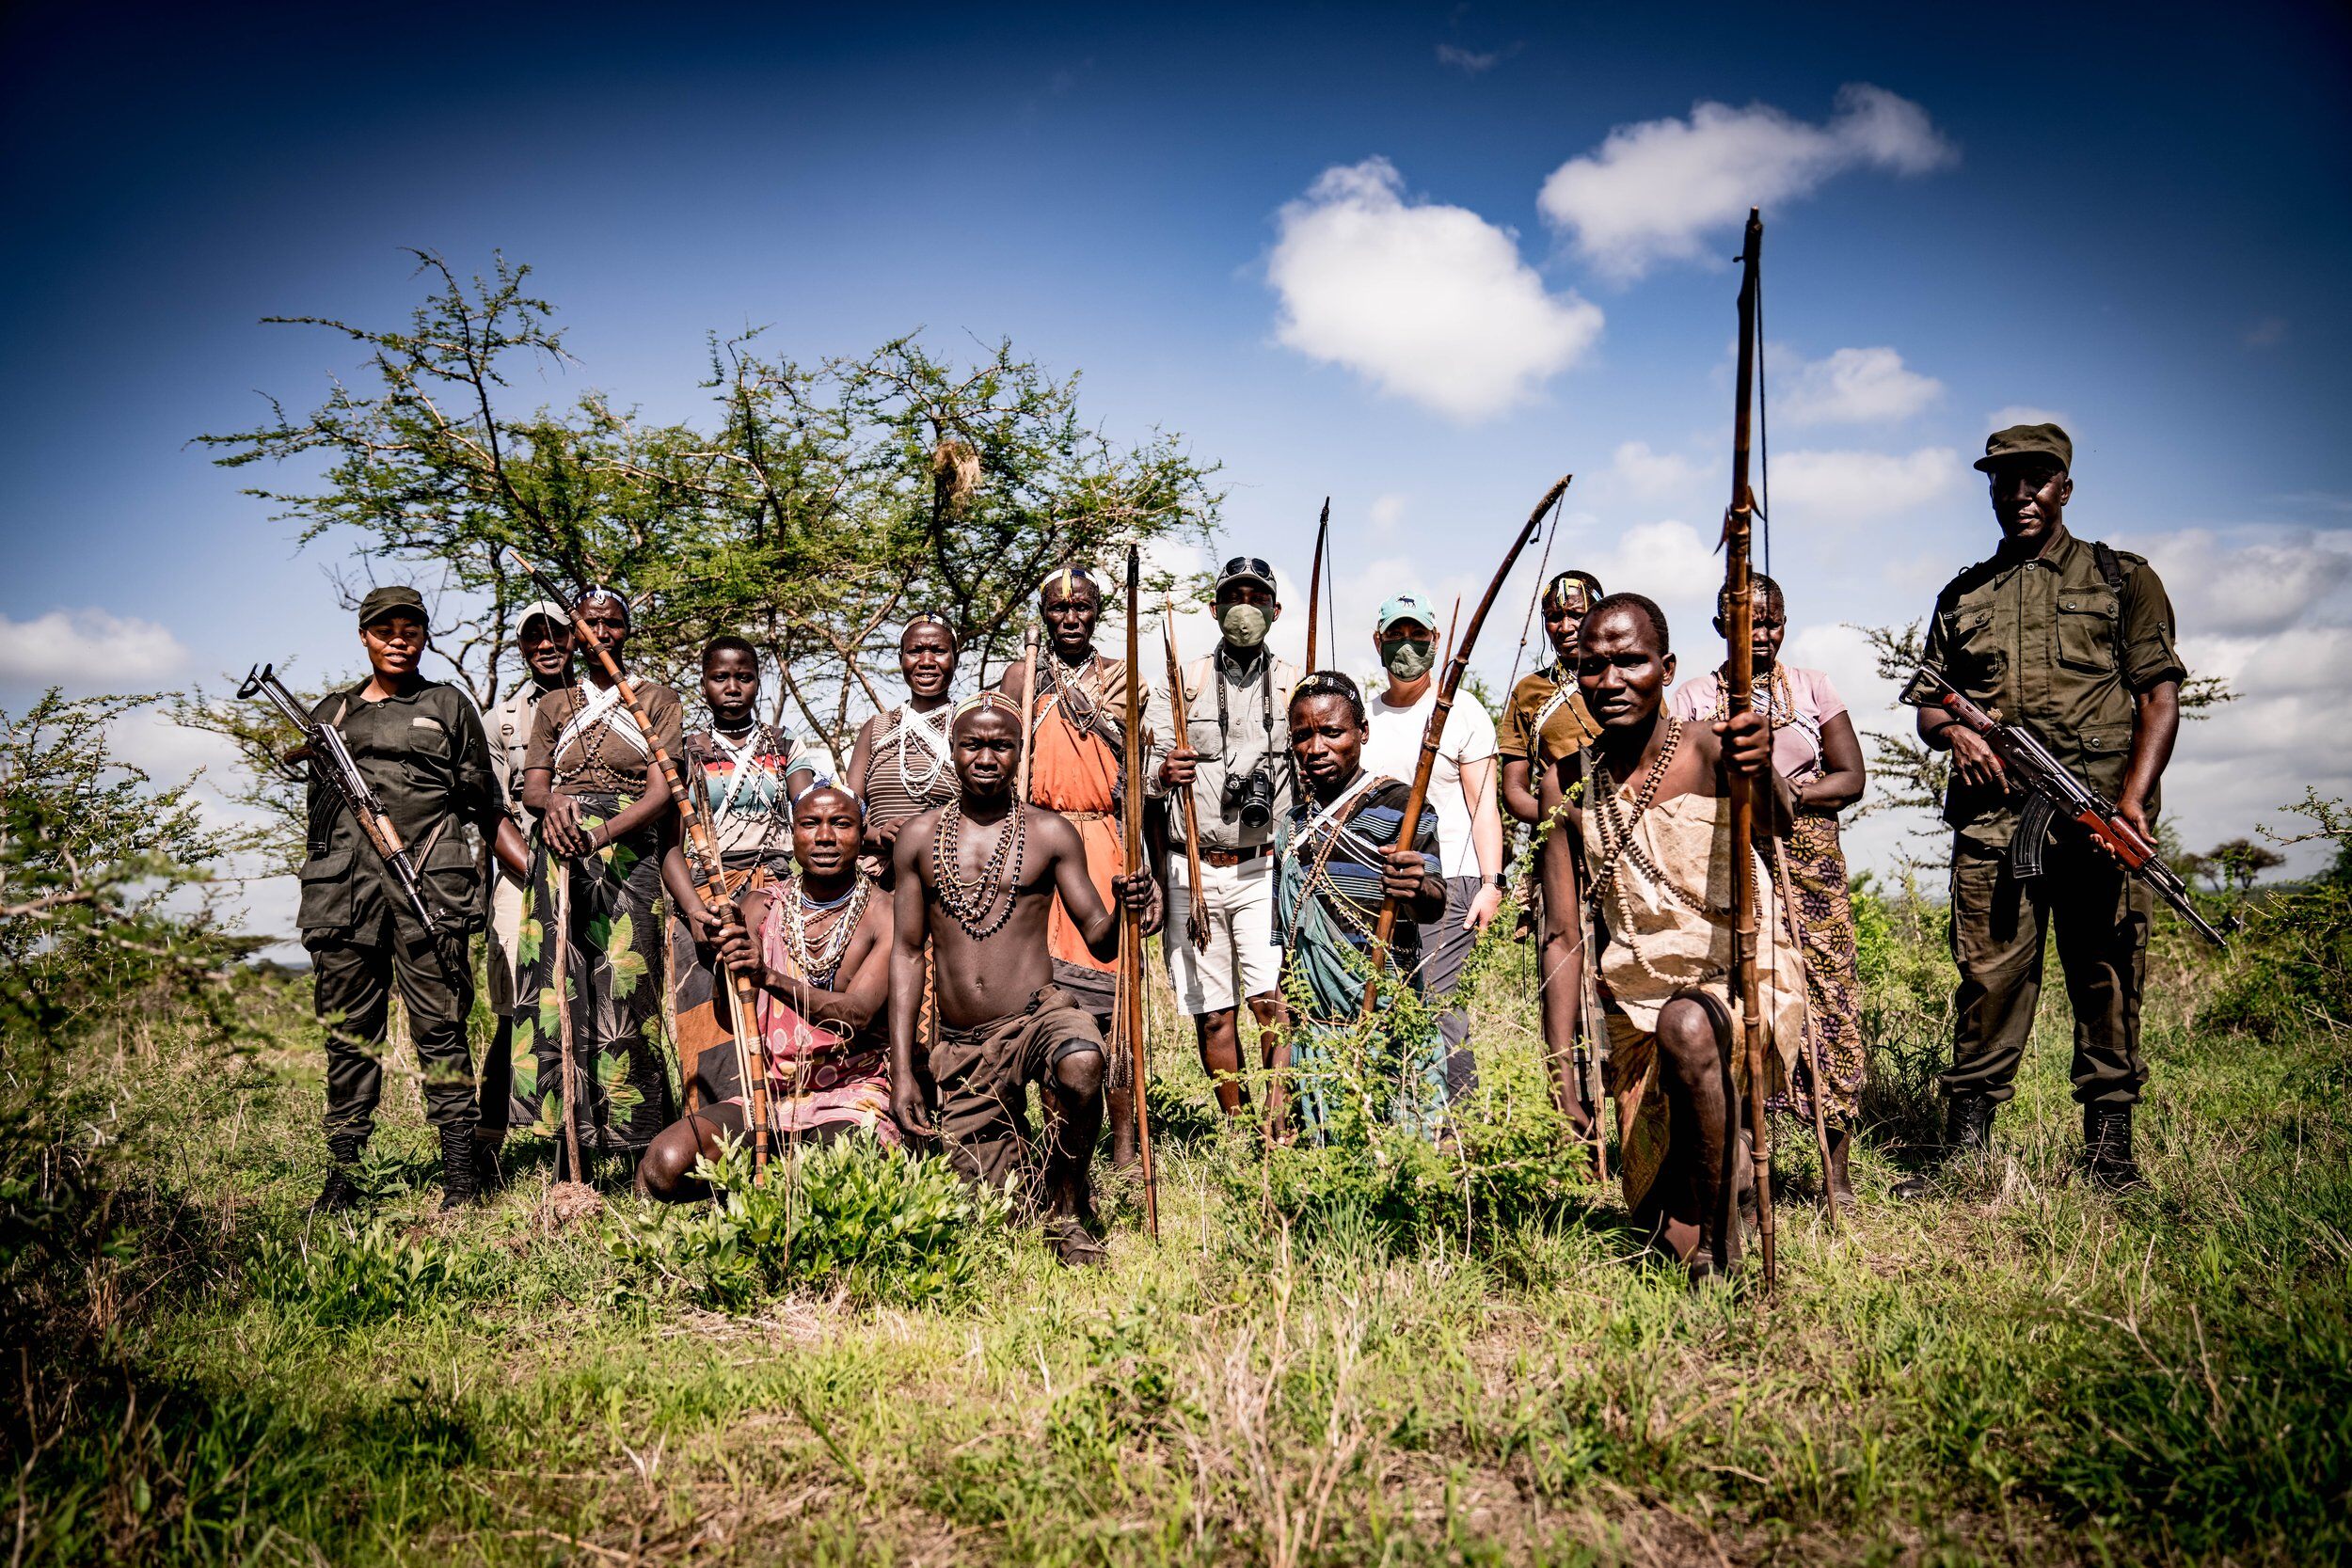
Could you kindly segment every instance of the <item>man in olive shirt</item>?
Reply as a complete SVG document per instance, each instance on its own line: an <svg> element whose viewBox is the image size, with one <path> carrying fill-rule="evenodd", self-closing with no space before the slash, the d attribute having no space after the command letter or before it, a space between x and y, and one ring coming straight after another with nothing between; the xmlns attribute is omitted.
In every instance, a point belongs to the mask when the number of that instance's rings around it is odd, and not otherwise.
<svg viewBox="0 0 2352 1568"><path fill-rule="evenodd" d="M2055 424L2028 424L1994 432L1980 461L2004 540L1993 557L1960 573L1939 595L1923 659L1983 707L2031 729L2074 776L2114 801L2124 823L2153 842L2160 776L2174 745L2184 669L2174 646L2173 613L2162 581L2143 559L2071 536L2062 519L2072 491L2070 438ZM2073 1071L2091 1177L2117 1188L2140 1181L2131 1148L2132 1112L2146 1078L2137 1036L2151 901L2148 891L2072 822L2055 824L2039 876L2020 878L2013 846L2022 802L1990 745L1936 705L1924 679L1907 690L1923 741L1954 756L1943 815L1955 831L1951 902L1953 943L1961 978L1955 996L1954 1065L1945 1076L1950 1153L1985 1148L1995 1106L2010 1100L2039 1001L2046 933L2052 925L2075 1021ZM1898 1196L1919 1196L1931 1184L1924 1175L1899 1184Z"/></svg>
<svg viewBox="0 0 2352 1568"><path fill-rule="evenodd" d="M465 1028L473 995L466 936L481 923L480 875L460 826L473 823L510 868L523 864L524 842L497 798L484 730L472 703L454 688L421 678L416 667L430 639L421 597L410 587L372 590L359 609L360 639L372 669L367 681L323 698L312 719L336 727L418 866L425 900L443 930L438 938L424 928L385 863L331 785L313 768L308 794L308 858L302 867L298 924L313 963L316 1011L327 1027L325 1129L333 1164L315 1207L324 1212L348 1210L359 1200L354 1170L371 1132L382 1081L382 1059L390 994L397 984L422 1073L424 1102L441 1144L446 1209L477 1196L474 1084Z"/></svg>

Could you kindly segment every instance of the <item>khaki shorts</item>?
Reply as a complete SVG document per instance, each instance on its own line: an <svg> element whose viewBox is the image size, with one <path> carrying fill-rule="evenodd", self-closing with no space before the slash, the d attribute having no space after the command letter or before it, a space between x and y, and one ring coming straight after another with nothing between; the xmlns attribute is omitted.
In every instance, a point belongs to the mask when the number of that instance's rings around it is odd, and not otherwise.
<svg viewBox="0 0 2352 1568"><path fill-rule="evenodd" d="M1184 879L1187 868L1182 853L1171 854L1163 943L1179 1006L1192 1017L1233 1008L1245 998L1279 994L1282 956L1273 938L1276 858L1267 854L1233 868L1202 864L1201 902L1210 939L1205 952L1194 948L1187 936L1192 893Z"/></svg>
<svg viewBox="0 0 2352 1568"><path fill-rule="evenodd" d="M516 954L526 888L498 868L493 870L494 880L485 959L486 988L491 1007L501 1019L513 1012L517 968Z"/></svg>

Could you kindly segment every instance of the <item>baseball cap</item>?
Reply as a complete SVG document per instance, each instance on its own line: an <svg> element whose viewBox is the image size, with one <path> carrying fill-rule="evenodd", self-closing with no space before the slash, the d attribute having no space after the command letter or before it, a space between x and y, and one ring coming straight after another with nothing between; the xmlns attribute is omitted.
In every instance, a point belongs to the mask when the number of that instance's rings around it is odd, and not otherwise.
<svg viewBox="0 0 2352 1568"><path fill-rule="evenodd" d="M1972 465L1977 470L1989 472L2004 464L2037 457L2054 458L2063 469L2071 470L2072 444L2066 433L2055 423L2038 423L2009 426L1987 437L1985 454Z"/></svg>
<svg viewBox="0 0 2352 1568"><path fill-rule="evenodd" d="M516 633L518 638L532 619L543 617L552 622L557 630L571 630L571 616L566 608L554 602L542 599L524 605L515 622Z"/></svg>
<svg viewBox="0 0 2352 1568"><path fill-rule="evenodd" d="M1380 607L1375 625L1375 634L1385 634L1397 623L1411 622L1435 631L1438 625L1433 607L1420 594L1408 592L1391 598Z"/></svg>
<svg viewBox="0 0 2352 1568"><path fill-rule="evenodd" d="M1279 592L1272 566L1262 558L1239 556L1228 561L1218 573L1216 587L1219 594L1229 585L1239 582L1252 582L1263 587L1270 593Z"/></svg>
<svg viewBox="0 0 2352 1568"><path fill-rule="evenodd" d="M407 612L429 626L429 620L422 598L415 588L404 585L387 585L372 589L361 601L358 611L358 624L363 629L397 612Z"/></svg>

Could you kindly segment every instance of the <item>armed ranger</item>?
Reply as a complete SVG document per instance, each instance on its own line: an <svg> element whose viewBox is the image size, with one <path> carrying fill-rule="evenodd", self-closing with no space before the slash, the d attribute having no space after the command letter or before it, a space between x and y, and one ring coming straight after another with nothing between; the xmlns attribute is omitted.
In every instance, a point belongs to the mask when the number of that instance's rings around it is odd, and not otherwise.
<svg viewBox="0 0 2352 1568"><path fill-rule="evenodd" d="M2149 886L2211 943L2227 950L2226 937L2197 911L2183 881L2150 843L2121 818L2116 806L2068 772L2030 731L2015 723L1998 720L1975 704L1938 671L1922 666L1917 678L1941 690L1931 701L1991 745L2013 784L2026 791L2026 799L2012 845L2011 866L2021 880L2042 874L2042 851L2055 819L2063 817L2081 826L2134 877Z"/></svg>

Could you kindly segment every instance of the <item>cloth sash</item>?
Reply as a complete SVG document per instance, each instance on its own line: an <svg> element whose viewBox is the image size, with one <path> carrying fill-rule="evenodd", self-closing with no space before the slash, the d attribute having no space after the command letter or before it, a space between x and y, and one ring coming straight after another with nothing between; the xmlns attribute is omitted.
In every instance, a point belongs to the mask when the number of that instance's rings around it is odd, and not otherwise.
<svg viewBox="0 0 2352 1568"><path fill-rule="evenodd" d="M650 746L632 715L622 702L619 687L598 688L589 681L579 688L585 693L577 711L559 733L550 759L560 758L570 747L579 742L593 726L611 716L606 731L632 747L641 755L650 756Z"/></svg>

